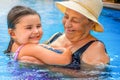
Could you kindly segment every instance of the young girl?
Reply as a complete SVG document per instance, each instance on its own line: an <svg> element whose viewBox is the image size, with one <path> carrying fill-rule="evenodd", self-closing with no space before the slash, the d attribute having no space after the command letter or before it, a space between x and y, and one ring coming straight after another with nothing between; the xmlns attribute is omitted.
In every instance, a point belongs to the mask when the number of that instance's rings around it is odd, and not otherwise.
<svg viewBox="0 0 120 80"><path fill-rule="evenodd" d="M39 64L43 64L58 65L66 65L70 63L71 59L71 52L69 48L64 49L63 53L61 54L57 54L56 51L58 52L58 50L54 50L53 48L49 47L50 50L48 50L48 49L45 45L45 48L43 44L43 46L40 46L39 41L41 39L42 35L42 27L40 19L40 15L37 12L30 8L23 6L16 6L12 8L8 14L7 18L8 28L8 32L11 38L8 48L6 51L6 53L8 53L12 52L13 54L14 60L25 61Z"/></svg>

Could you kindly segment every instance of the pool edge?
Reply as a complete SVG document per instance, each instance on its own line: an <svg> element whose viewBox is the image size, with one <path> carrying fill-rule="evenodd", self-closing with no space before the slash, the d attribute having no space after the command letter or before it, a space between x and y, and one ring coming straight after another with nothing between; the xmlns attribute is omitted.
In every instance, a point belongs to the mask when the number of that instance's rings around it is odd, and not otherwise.
<svg viewBox="0 0 120 80"><path fill-rule="evenodd" d="M104 2L103 1L103 6L107 8L115 9L120 10L120 4L116 3Z"/></svg>

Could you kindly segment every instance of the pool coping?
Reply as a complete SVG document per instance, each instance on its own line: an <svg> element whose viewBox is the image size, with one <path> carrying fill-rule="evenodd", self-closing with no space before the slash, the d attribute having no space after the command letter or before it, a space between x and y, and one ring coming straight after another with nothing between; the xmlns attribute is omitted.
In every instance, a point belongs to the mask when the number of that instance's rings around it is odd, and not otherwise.
<svg viewBox="0 0 120 80"><path fill-rule="evenodd" d="M105 2L103 2L103 6L107 8L115 9L120 10L120 4L118 3Z"/></svg>

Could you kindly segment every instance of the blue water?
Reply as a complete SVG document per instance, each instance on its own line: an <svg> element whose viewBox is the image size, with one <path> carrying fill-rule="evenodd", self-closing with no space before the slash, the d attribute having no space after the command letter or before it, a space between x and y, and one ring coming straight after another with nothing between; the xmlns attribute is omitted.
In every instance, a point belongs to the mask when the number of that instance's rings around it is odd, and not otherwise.
<svg viewBox="0 0 120 80"><path fill-rule="evenodd" d="M55 1L61 1L59 0L1 0L0 3L0 43L0 80L60 80L60 79L64 80L69 79L67 80L72 79L71 76L65 75L63 73L57 72L53 72L48 69L43 67L39 67L36 65L31 65L23 64L10 60L7 56L3 54L3 51L7 48L9 41L9 36L7 32L7 24L6 17L8 12L13 6L18 5L25 5L30 7L34 9L39 13L40 13L42 20L42 24L44 33L41 41L39 42L41 43L45 41L56 32L63 32L63 28L61 19L62 19L63 14L59 11L56 8L54 4ZM109 54L110 58L110 64L108 67L109 71L100 73L100 75L102 75L103 76L98 79L103 80L120 80L120 62L119 64L120 56L119 52L120 53L119 49L120 43L120 11L116 10L108 9L109 8L104 8L100 17L99 20L104 26L104 30L106 30L102 33L94 32L91 33L95 36L104 42L106 46L108 54ZM96 78L88 78L84 77L80 79L87 80L96 80ZM105 76L107 75L107 77L105 78L101 78ZM96 73L95 71L94 73Z"/></svg>

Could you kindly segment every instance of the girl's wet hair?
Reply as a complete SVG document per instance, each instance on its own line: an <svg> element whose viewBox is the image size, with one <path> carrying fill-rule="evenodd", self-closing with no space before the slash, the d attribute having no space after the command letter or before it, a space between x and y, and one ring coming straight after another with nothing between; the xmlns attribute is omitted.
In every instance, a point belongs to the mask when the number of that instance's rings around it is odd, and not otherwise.
<svg viewBox="0 0 120 80"><path fill-rule="evenodd" d="M16 6L12 8L9 12L7 16L7 19L8 29L15 29L15 25L18 23L19 19L20 19L25 16L28 15L38 15L40 17L39 13L38 13L34 10L28 7L24 6ZM12 46L14 42L14 41L11 37L10 40L7 50L6 49L5 53L10 53L11 51Z"/></svg>

